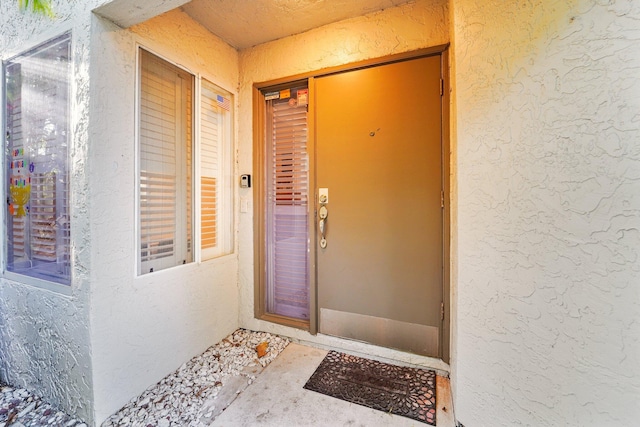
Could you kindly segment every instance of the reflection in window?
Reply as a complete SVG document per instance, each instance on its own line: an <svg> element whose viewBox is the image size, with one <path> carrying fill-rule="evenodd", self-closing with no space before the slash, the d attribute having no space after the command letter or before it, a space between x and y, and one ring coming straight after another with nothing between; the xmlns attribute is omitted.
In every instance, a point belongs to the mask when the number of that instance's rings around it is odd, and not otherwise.
<svg viewBox="0 0 640 427"><path fill-rule="evenodd" d="M7 61L5 67L6 142L5 149L7 212L6 231L7 241L6 264L9 271L63 284L70 284L69 168L68 160L69 130L69 104L71 44L71 35L67 33Z"/></svg>

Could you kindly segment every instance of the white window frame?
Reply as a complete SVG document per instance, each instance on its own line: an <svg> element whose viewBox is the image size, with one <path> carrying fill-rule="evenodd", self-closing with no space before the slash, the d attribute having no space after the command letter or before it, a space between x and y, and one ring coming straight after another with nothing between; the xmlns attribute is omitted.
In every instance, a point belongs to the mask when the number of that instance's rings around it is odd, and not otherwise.
<svg viewBox="0 0 640 427"><path fill-rule="evenodd" d="M234 173L233 169L234 125L234 117L235 95L210 79L198 74L196 89L197 102L196 117L196 144L195 153L197 153L196 170L196 196L197 206L202 207L202 155L203 151L202 130L202 83L204 79L221 92L230 96L230 102L229 115L223 118L225 122L225 130L228 134L228 140L218 141L220 145L218 147L221 167L218 199L222 208L217 209L216 231L218 236L216 247L206 249L202 248L202 233L200 228L202 224L202 209L196 209L196 246L198 250L196 251L198 262L202 262L217 258L234 253L235 242L233 238L234 232L234 190L233 181Z"/></svg>
<svg viewBox="0 0 640 427"><path fill-rule="evenodd" d="M192 227L193 238L192 243L193 260L185 265L177 265L154 271L153 274L162 274L163 272L190 265L206 263L235 253L235 185L235 160L233 155L235 147L235 119L237 94L227 89L213 78L202 73L194 71L143 43L138 41L135 46L136 68L135 133L135 151L136 155L135 170L136 182L135 195L136 199L135 208L135 251L136 255L135 272L135 277L145 277L151 273L141 271L141 254L142 248L140 223L140 175L141 171L140 158L141 137L140 133L141 91L141 58L140 51L144 50L193 76L194 84L192 112L193 116L192 191L192 207L194 211ZM223 158L224 168L220 185L222 207L219 211L218 221L219 241L223 241L222 248L217 249L213 254L204 252L201 247L201 208L202 204L201 165L200 161L202 144L201 131L202 122L201 101L202 83L203 79L230 95L230 102L229 137L227 141L222 141L220 148Z"/></svg>
<svg viewBox="0 0 640 427"><path fill-rule="evenodd" d="M193 103L195 88L195 78L192 73L173 64L145 49L139 49L138 54L139 59L138 76L139 83L138 98L138 115L137 128L139 135L137 147L137 190L139 255L138 264L139 275L160 271L179 265L194 262L193 239L193 207L195 206L193 198L193 186L194 167L193 160L194 142ZM170 147L164 144L163 135L166 130L162 117L149 116L154 126L161 126L154 129L161 134L148 141L157 143L149 145L151 149L148 161L151 166L150 176L165 176L156 180L149 179L157 184L156 189L164 189L168 178L176 178L172 183L175 196L172 207L165 205L150 209L154 218L166 218L170 208L174 223L167 222L160 228L151 229L157 233L167 225L172 226L170 245L167 245L167 236L151 238L155 245L143 248L142 231L142 179L142 111L143 86L142 57L143 53L149 55L149 61L153 61L157 58L161 61L160 67L165 63L181 72L183 76L177 76L171 83L176 89L174 103L175 144L171 147L174 151L165 151ZM173 77L173 71L157 80L149 80L160 84L159 88L161 97L159 103L171 92L164 92L165 79ZM150 254L158 250L159 257L150 256L147 260L143 260L142 253ZM192 152L191 162L188 166L185 147ZM167 154L173 156L173 162L164 160ZM164 113L164 105L160 108L152 111ZM161 148L157 151L152 148L159 143ZM187 176L191 176L190 187L186 180ZM153 92L148 92L147 96L154 99ZM164 73L164 68L157 68L157 72ZM165 169L168 165L172 170L167 173ZM191 118L186 114L187 110L191 112ZM154 195L163 194L162 190ZM187 98L190 92L192 99ZM190 192L192 197L186 198ZM171 198L162 200L169 200L171 206ZM187 247L190 241L191 248Z"/></svg>
<svg viewBox="0 0 640 427"><path fill-rule="evenodd" d="M71 177L73 176L73 164L71 160L71 155L75 138L74 127L74 105L73 101L77 92L77 87L75 79L74 54L75 34L70 24L60 25L45 31L11 51L7 51L4 55L0 54L0 68L2 75L0 85L0 99L2 103L0 118L0 130L3 136L2 141L6 145L6 107L5 103L6 85L5 75L6 71L6 62L11 60L61 37L68 35L70 47L70 56L68 68L68 92L67 119L68 123L67 136L66 171L68 175L68 200L67 211L69 222L69 245L68 249L69 265L69 278L67 283L60 283L8 270L7 248L8 244L7 225L8 214L5 208L0 211L0 217L2 224L2 234L4 241L2 248L4 253L0 260L2 271L2 277L9 280L43 289L67 296L71 295L74 284L73 241L73 198ZM3 160L1 169L3 174L3 192L5 200L9 195L6 191L6 185L7 171L6 160Z"/></svg>

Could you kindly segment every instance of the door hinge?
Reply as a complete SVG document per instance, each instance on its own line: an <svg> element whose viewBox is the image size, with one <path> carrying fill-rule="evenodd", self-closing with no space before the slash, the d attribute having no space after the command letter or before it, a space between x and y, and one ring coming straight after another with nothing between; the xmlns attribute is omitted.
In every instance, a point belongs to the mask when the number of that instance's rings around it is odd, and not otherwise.
<svg viewBox="0 0 640 427"><path fill-rule="evenodd" d="M440 79L440 96L443 96L444 92L444 80L442 79Z"/></svg>
<svg viewBox="0 0 640 427"><path fill-rule="evenodd" d="M441 208L444 208L445 206L444 191L441 191Z"/></svg>
<svg viewBox="0 0 640 427"><path fill-rule="evenodd" d="M445 311L444 302L441 302L441 320L444 320L445 318Z"/></svg>

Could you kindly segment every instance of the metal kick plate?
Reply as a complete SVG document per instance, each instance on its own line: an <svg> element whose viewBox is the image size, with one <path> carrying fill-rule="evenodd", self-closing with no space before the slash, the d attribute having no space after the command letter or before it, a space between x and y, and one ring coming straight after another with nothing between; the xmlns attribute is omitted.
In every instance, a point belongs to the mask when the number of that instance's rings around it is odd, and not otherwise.
<svg viewBox="0 0 640 427"><path fill-rule="evenodd" d="M439 357L439 328L389 319L334 310L325 308L320 308L320 332L324 334L347 338L422 355L434 357Z"/></svg>

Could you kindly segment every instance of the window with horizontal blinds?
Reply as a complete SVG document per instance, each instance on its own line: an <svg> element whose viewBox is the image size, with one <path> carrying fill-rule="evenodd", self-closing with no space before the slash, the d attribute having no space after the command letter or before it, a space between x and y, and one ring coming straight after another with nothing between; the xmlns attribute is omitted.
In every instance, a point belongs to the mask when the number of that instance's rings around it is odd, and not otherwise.
<svg viewBox="0 0 640 427"><path fill-rule="evenodd" d="M7 205L6 226L7 246L5 254L8 271L44 280L69 285L71 280L68 147L70 139L69 120L69 97L71 73L71 34L67 33L7 61L4 76L6 84L5 96L6 164L5 186L7 190Z"/></svg>
<svg viewBox="0 0 640 427"><path fill-rule="evenodd" d="M139 204L140 254L139 273L145 274L193 261L192 238L192 190L193 102L193 76L179 68L146 51L140 49L139 150Z"/></svg>
<svg viewBox="0 0 640 427"><path fill-rule="evenodd" d="M266 223L266 308L269 313L305 320L309 320L309 253L308 249L309 193L309 173L307 149L307 137L308 133L306 100L300 103L296 98L299 89L304 92L305 88L296 88L280 93L287 93L286 98L266 100L266 176L267 180L266 203L267 208Z"/></svg>
<svg viewBox="0 0 640 427"><path fill-rule="evenodd" d="M233 244L232 233L233 225L231 208L232 204L231 169L232 115L232 94L205 79L201 79L200 104L200 222L201 259L205 260L232 252Z"/></svg>

